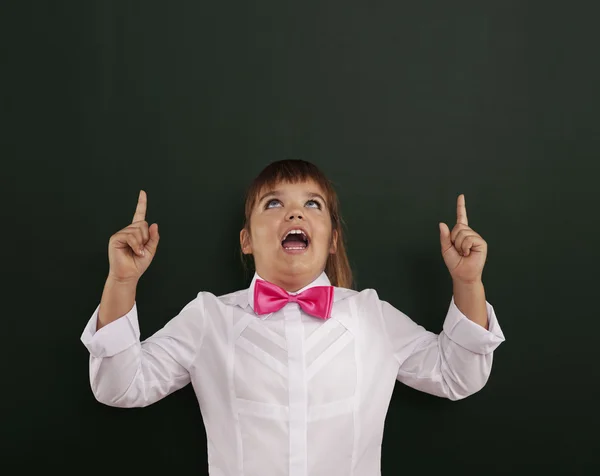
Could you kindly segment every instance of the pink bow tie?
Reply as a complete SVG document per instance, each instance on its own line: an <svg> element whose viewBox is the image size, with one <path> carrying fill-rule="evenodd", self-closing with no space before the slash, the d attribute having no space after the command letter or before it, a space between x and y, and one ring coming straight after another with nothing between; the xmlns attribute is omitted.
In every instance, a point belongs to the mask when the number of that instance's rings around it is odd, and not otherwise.
<svg viewBox="0 0 600 476"><path fill-rule="evenodd" d="M289 302L294 302L298 303L302 310L308 314L323 319L329 319L333 302L334 286L315 286L295 295L291 295L286 291L278 286L263 280L255 280L254 297L254 310L259 315L266 314L278 311Z"/></svg>

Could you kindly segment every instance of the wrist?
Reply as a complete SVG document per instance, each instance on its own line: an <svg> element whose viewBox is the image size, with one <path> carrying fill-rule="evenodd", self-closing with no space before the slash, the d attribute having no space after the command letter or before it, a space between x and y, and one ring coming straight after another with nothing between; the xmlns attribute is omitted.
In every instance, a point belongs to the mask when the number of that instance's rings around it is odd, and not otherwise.
<svg viewBox="0 0 600 476"><path fill-rule="evenodd" d="M109 273L105 284L109 287L116 287L126 289L136 289L140 278L120 278Z"/></svg>
<svg viewBox="0 0 600 476"><path fill-rule="evenodd" d="M482 277L471 280L463 280L453 279L453 286L466 287L466 288L483 286L483 282L481 278Z"/></svg>
<svg viewBox="0 0 600 476"><path fill-rule="evenodd" d="M109 275L105 283L103 292L99 308L97 323L97 330L123 316L132 309L136 298L136 292L137 280L125 280Z"/></svg>
<svg viewBox="0 0 600 476"><path fill-rule="evenodd" d="M482 326L483 328L488 329L488 315L486 303L486 294L485 289L481 280L475 280L473 281L455 281L453 287L453 296L454 302L458 309L470 320Z"/></svg>

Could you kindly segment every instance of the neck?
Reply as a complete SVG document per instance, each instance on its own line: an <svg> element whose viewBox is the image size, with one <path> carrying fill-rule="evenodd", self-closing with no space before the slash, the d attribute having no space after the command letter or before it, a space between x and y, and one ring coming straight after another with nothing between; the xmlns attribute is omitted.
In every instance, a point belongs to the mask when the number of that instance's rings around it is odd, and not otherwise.
<svg viewBox="0 0 600 476"><path fill-rule="evenodd" d="M263 279L280 287L290 293L296 292L308 285L318 278L321 275L322 271L320 271L314 275L304 275L300 276L296 275L279 275L275 276L267 274L264 275L259 272L256 273Z"/></svg>

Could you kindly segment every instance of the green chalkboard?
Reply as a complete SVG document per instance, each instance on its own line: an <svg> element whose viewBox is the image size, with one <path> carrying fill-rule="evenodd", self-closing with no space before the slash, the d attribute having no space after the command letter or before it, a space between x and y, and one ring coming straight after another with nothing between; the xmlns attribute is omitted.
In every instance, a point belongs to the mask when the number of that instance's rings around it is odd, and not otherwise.
<svg viewBox="0 0 600 476"><path fill-rule="evenodd" d="M491 378L482 391L457 403L425 394L397 383L387 415L382 453L382 474L530 474L549 469L555 474L597 474L599 442L597 342L600 326L594 299L598 296L600 179L598 7L591 4L515 1L493 2L274 1L178 2L91 1L3 2L0 14L2 98L0 193L2 252L2 460L3 474L26 474L26 470L110 474L207 474L206 434L191 385L144 409L118 409L99 404L90 390L87 351L78 338L101 296L108 269L107 239L130 221L140 188L149 194L148 220L160 223L161 248L137 290L142 338L158 330L201 290L221 295L247 286L251 277L240 261L239 234L243 217L243 191L269 161L298 157L315 163L333 180L339 194L356 289L370 288L427 329L439 333L452 293L451 279L440 255L438 223L455 220L456 196L465 193L471 226L487 240L490 249L483 278L488 301L493 305L507 340L496 350Z"/></svg>

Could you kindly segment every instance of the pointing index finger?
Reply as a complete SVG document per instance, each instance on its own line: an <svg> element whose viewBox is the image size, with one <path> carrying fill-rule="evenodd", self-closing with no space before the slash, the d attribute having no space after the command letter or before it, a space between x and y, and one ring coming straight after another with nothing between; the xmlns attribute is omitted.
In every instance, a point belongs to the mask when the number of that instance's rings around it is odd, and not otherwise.
<svg viewBox="0 0 600 476"><path fill-rule="evenodd" d="M147 205L147 196L144 190L140 190L140 194L139 194L137 206L133 218L132 223L145 220Z"/></svg>
<svg viewBox="0 0 600 476"><path fill-rule="evenodd" d="M460 194L457 200L457 224L461 224L469 226L468 225L468 221L466 207L465 198L464 194Z"/></svg>

